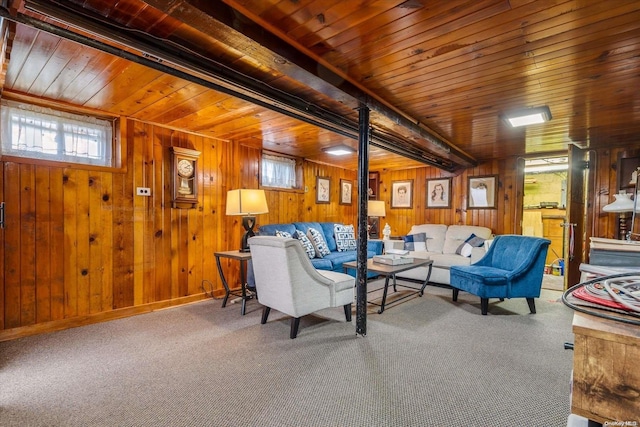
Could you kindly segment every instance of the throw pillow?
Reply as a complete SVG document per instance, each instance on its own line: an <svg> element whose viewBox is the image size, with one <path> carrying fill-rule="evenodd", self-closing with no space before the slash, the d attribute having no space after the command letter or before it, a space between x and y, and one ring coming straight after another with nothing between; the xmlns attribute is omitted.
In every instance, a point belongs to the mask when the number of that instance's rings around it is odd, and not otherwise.
<svg viewBox="0 0 640 427"><path fill-rule="evenodd" d="M315 257L322 258L326 255L330 254L327 244L322 233L317 230L313 228L309 228L307 232L307 236L311 242L315 250Z"/></svg>
<svg viewBox="0 0 640 427"><path fill-rule="evenodd" d="M298 239L301 243L303 247L309 258L314 258L315 256L315 250L311 242L303 232L299 230L296 230L295 234L295 238Z"/></svg>
<svg viewBox="0 0 640 427"><path fill-rule="evenodd" d="M289 232L277 230L276 229L275 234L276 237L291 238L292 236Z"/></svg>
<svg viewBox="0 0 640 427"><path fill-rule="evenodd" d="M472 235L468 238L457 248L456 253L465 257L470 257L472 252L472 247L480 247L484 245L485 239L479 237L474 234L470 234Z"/></svg>
<svg viewBox="0 0 640 427"><path fill-rule="evenodd" d="M426 233L418 233L416 234L404 236L404 249L410 251L427 251L426 239L427 241Z"/></svg>
<svg viewBox="0 0 640 427"><path fill-rule="evenodd" d="M340 252L345 251L356 250L357 246L355 238L355 234L353 225L349 225L347 226L339 224L334 224L334 235L336 242L337 250Z"/></svg>

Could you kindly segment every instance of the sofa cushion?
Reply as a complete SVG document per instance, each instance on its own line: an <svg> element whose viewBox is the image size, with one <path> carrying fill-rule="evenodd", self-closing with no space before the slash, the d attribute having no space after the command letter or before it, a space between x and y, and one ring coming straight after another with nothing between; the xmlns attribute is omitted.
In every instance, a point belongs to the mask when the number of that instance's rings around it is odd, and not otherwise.
<svg viewBox="0 0 640 427"><path fill-rule="evenodd" d="M342 271L342 264L346 262L355 261L357 260L357 251L353 250L355 251L332 252L328 255L322 259L327 260L332 263L332 270ZM377 254L373 251L367 251L367 257L370 258Z"/></svg>
<svg viewBox="0 0 640 427"><path fill-rule="evenodd" d="M294 233L294 237L300 241L305 251L311 260L315 257L315 250L313 246L313 245L309 239L302 231L298 230L297 229Z"/></svg>
<svg viewBox="0 0 640 427"><path fill-rule="evenodd" d="M489 228L478 226L456 225L450 225L446 231L445 242L442 249L442 253L449 254L455 254L459 246L473 234L484 239L489 239L491 236L491 231Z"/></svg>
<svg viewBox="0 0 640 427"><path fill-rule="evenodd" d="M331 222L321 222L320 224L328 249L332 252L338 250L337 245L334 234L334 227L335 223Z"/></svg>
<svg viewBox="0 0 640 427"><path fill-rule="evenodd" d="M322 232L314 228L309 228L307 232L307 236L311 242L315 251L315 257L322 258L327 255L331 253L328 248Z"/></svg>
<svg viewBox="0 0 640 427"><path fill-rule="evenodd" d="M447 225L441 224L422 224L420 225L413 225L410 230L409 234L425 233L427 238L427 250L430 252L435 252L442 253L445 240L445 236L448 228Z"/></svg>
<svg viewBox="0 0 640 427"><path fill-rule="evenodd" d="M448 267L459 265L471 265L471 259L455 254L431 254L430 258L433 262L433 268L439 267L450 268Z"/></svg>
<svg viewBox="0 0 640 427"><path fill-rule="evenodd" d="M315 269L324 270L332 270L333 268L333 264L330 259L320 258L314 258L310 260Z"/></svg>
<svg viewBox="0 0 640 427"><path fill-rule="evenodd" d="M293 225L296 229L301 231L306 235L308 235L308 232L309 228L313 228L323 233L324 235L323 228L319 222L294 222ZM323 234L323 238L324 236L326 242L326 238Z"/></svg>
<svg viewBox="0 0 640 427"><path fill-rule="evenodd" d="M410 234L403 237L404 243L404 250L413 251L427 251L427 242L426 244L427 238L426 233L417 233L415 234Z"/></svg>
<svg viewBox="0 0 640 427"><path fill-rule="evenodd" d="M334 236L337 248L337 251L342 252L352 250L350 251L356 250L357 246L353 225L334 224Z"/></svg>
<svg viewBox="0 0 640 427"><path fill-rule="evenodd" d="M266 235L275 236L277 231L284 231L289 233L293 236L296 230L295 225L288 223L284 224L269 224L260 226L258 235Z"/></svg>

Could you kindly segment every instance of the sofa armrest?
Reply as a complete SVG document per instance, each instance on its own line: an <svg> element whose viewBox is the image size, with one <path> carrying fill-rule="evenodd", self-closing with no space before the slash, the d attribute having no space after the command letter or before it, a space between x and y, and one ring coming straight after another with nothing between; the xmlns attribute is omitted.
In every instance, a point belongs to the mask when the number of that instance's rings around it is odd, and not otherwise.
<svg viewBox="0 0 640 427"><path fill-rule="evenodd" d="M378 240L374 241L368 240L367 243L367 247L368 251L372 251L376 253L374 254L381 255L383 252L383 247L384 249L383 241Z"/></svg>

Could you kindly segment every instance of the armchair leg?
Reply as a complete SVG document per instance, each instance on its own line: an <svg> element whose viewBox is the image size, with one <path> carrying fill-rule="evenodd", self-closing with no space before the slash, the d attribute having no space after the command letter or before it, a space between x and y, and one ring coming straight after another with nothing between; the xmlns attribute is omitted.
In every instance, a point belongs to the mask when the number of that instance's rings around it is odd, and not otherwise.
<svg viewBox="0 0 640 427"><path fill-rule="evenodd" d="M352 304L350 303L345 305L344 304L344 309L346 320L347 322L351 322L352 318L352 312L351 314L352 308Z"/></svg>
<svg viewBox="0 0 640 427"><path fill-rule="evenodd" d="M261 320L261 324L265 324L269 315L270 311L270 307L264 306L263 307L262 317Z"/></svg>
<svg viewBox="0 0 640 427"><path fill-rule="evenodd" d="M294 340L297 336L298 330L299 328L300 318L298 317L294 318L291 318L290 327L290 338Z"/></svg>
<svg viewBox="0 0 640 427"><path fill-rule="evenodd" d="M481 311L482 315L487 315L488 309L488 298L481 298Z"/></svg>
<svg viewBox="0 0 640 427"><path fill-rule="evenodd" d="M457 301L459 292L459 289L455 288L453 288L452 299L453 301Z"/></svg>
<svg viewBox="0 0 640 427"><path fill-rule="evenodd" d="M535 303L534 298L526 298L529 308L531 313L534 314L536 313Z"/></svg>

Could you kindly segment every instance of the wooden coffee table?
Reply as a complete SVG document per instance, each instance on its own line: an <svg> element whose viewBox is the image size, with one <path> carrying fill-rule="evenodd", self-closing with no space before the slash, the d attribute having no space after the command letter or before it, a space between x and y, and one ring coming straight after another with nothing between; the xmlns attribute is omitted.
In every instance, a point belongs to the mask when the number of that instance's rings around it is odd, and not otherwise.
<svg viewBox="0 0 640 427"><path fill-rule="evenodd" d="M412 263L399 265L389 265L374 262L372 258L367 260L367 270L381 275L385 275L385 282L382 299L380 303L369 301L367 302L380 307L378 313L380 314L384 312L390 277L393 278L393 284L394 292L397 291L397 286L401 286L407 288L415 290L414 292L395 299L392 303L396 303L417 293L421 297L428 282L431 274L433 261L425 259L414 258ZM397 273L412 269L421 266L428 266L428 271L423 285L419 288L405 284L401 284L397 283L396 278ZM343 262L343 268L346 274L348 269L357 269L357 261ZM369 293L374 291L369 291Z"/></svg>

